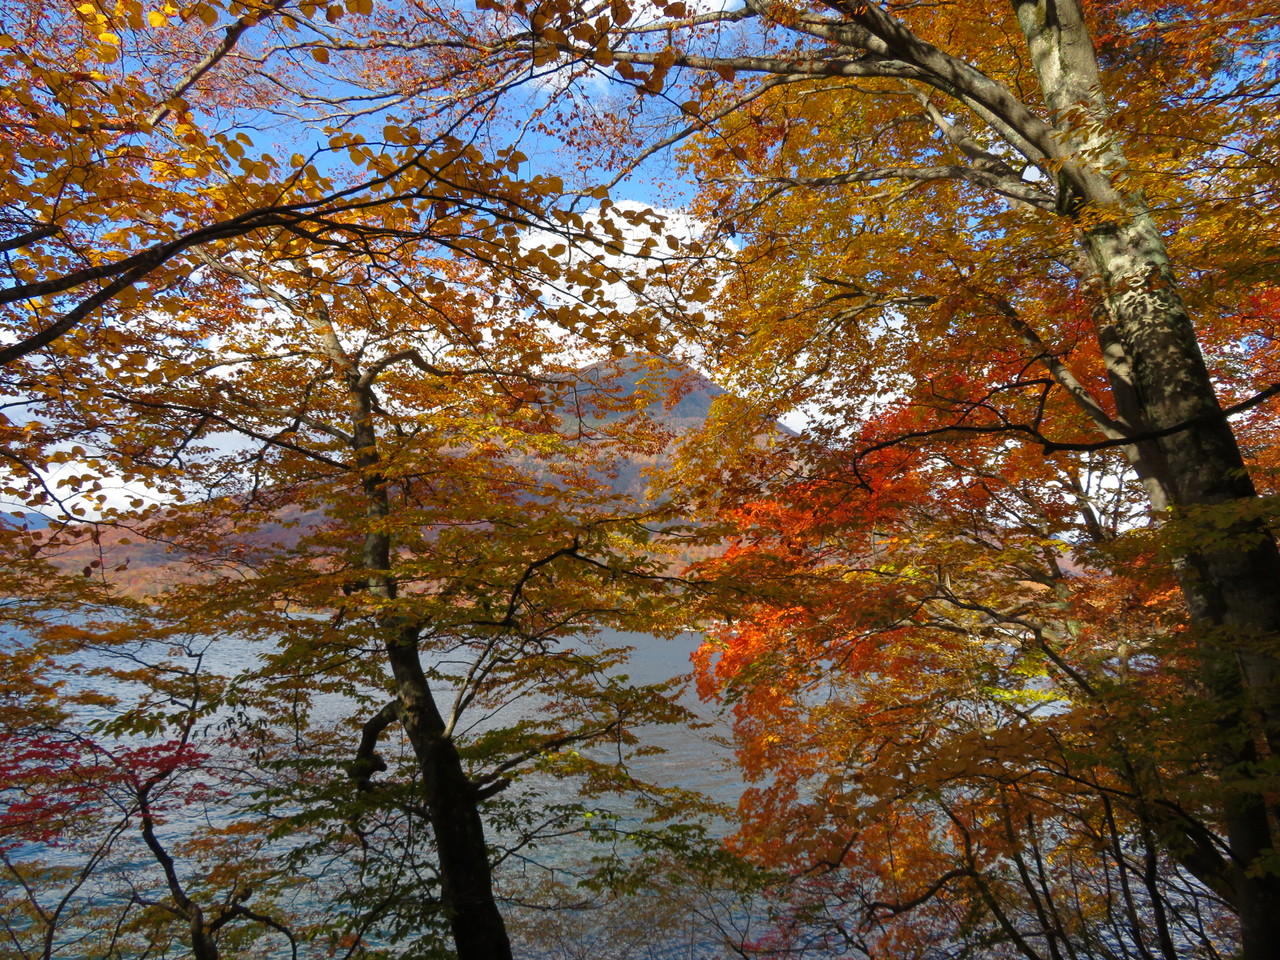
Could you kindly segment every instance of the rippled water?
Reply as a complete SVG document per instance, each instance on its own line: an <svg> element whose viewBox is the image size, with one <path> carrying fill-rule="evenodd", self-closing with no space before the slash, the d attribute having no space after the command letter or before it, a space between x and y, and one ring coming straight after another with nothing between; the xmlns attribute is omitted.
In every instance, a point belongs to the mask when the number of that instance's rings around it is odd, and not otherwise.
<svg viewBox="0 0 1280 960"><path fill-rule="evenodd" d="M597 898L590 908L552 912L510 910L512 925L524 955L568 960L582 956L635 960L717 955L720 932L703 914L716 914L713 892L703 891L704 903L695 911L682 898L651 891L638 900L619 901ZM49 884L42 894L20 889L10 873L0 890L9 939L15 944L35 932L30 910L35 903L47 913L61 905L62 940L52 955L69 960L102 956L92 940L76 943L90 912L107 904L122 908L130 900L164 900L164 889L153 858L133 825L113 841L107 866L94 872L89 881L73 890L69 879ZM727 731L711 710L687 692L684 701L713 725L702 730L663 726L646 732L646 741L661 745L667 752L637 761L632 769L638 777L709 794L722 802L733 803L742 788L728 749L717 739ZM625 671L634 683L650 683L689 673L689 657L699 642L693 634L670 640L632 634L606 634L597 639L605 646L631 645L635 650ZM530 861L516 862L500 871L499 879L506 890L518 890L527 879L545 892L547 879L571 877L583 861L600 851L585 832L537 848ZM157 833L170 850L179 850L194 831L232 815L237 797L203 802L170 817ZM84 865L93 837L77 845L29 845L8 850L9 861L74 871ZM205 670L233 672L255 662L254 647L225 637L203 651ZM81 657L83 669L67 672L62 678L68 691L112 685L92 673L93 662ZM318 714L337 720L351 712L350 700L327 694L316 701ZM121 957L180 957L186 954L180 943L169 946L152 942L145 949ZM612 826L626 827L635 810L624 800L614 800ZM550 783L536 785L550 802L571 797L569 785ZM85 707L77 721L104 720L111 715L108 707ZM737 907L728 902L719 908L720 922L738 922ZM265 955L289 956L282 939ZM127 700L130 688L114 683L113 689ZM537 703L523 702L516 711L538 710ZM564 893L576 900L583 898L567 886ZM185 883L197 878L184 866ZM204 720L206 726L217 725L216 716Z"/></svg>

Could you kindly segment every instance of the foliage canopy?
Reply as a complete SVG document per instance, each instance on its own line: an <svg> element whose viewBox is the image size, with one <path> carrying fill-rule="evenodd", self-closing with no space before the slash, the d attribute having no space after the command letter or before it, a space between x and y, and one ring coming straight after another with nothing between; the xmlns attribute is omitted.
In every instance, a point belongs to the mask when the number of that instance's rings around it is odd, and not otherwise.
<svg viewBox="0 0 1280 960"><path fill-rule="evenodd" d="M493 827L515 848L592 813L599 796L636 789L625 754L646 749L645 724L688 721L672 690L619 680L620 654L579 639L601 627L706 629L698 683L730 710L747 790L733 837L707 846L683 824L709 806L678 789L640 791L674 829L638 838L638 872L611 861L600 874L626 888L642 872L736 891L769 882L773 929L740 948L904 956L1266 956L1280 938L1275 752L1280 746L1280 561L1272 526L1278 81L1275 16L1232 0L1083 2L631 4L375 2L119 3L11 4L0 21L3 271L6 496L56 519L51 532L8 528L7 613L28 639L5 648L4 727L12 783L3 830L15 955L39 955L92 922L68 917L119 834L138 831L163 881L126 898L111 951L175 938L200 959L282 937L296 950L436 949L443 929L466 960L511 955L491 876ZM661 459L673 439L639 402L579 378L581 362L635 350L696 361L734 389L651 497L612 478ZM184 581L140 606L115 592L107 543L127 530L182 557ZM294 863L341 862L343 918L282 919L298 896L269 841L297 829ZM611 201L610 192L663 156L692 184L693 238L660 212ZM158 807L218 809L249 794L257 800L182 849L158 832ZM87 534L62 523L119 480L142 485L175 506L108 511ZM531 774L576 777L587 799L539 807L516 796ZM467 738L463 716L535 694L546 709ZM252 670L211 668L205 655L231 634L261 647ZM86 856L39 879L21 858L60 837ZM79 535L101 554L74 577L48 564ZM319 724L314 705L331 694L353 705L343 730ZM798 437L761 424L796 409L806 421ZM68 666L86 650L110 657L110 668Z"/></svg>

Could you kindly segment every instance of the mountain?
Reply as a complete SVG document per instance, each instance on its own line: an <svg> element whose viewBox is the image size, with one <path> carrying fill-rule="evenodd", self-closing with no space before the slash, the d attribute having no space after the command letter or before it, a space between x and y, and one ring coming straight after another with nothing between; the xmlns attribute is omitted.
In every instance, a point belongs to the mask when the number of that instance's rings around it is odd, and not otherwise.
<svg viewBox="0 0 1280 960"><path fill-rule="evenodd" d="M636 453L614 462L609 473L594 476L615 492L643 498L647 484L646 471L665 462L673 440L700 428L708 418L714 400L726 392L689 367L653 356L633 354L584 367L566 382L564 416L570 424L574 418L592 431L603 431L641 412L659 436L666 435L670 440L666 447L647 454ZM129 595L142 596L162 590L166 585L198 578L201 572L162 543L108 528L59 546L51 559L66 572L105 576ZM217 541L218 554L232 556L271 544L291 545L323 521L323 514L282 503L277 520L243 533L229 533Z"/></svg>
<svg viewBox="0 0 1280 960"><path fill-rule="evenodd" d="M684 433L701 426L708 418L713 401L726 393L721 388L686 365L647 354L629 354L617 360L593 364L577 372L576 381L600 392L622 399L651 398L640 410L655 421L677 433Z"/></svg>

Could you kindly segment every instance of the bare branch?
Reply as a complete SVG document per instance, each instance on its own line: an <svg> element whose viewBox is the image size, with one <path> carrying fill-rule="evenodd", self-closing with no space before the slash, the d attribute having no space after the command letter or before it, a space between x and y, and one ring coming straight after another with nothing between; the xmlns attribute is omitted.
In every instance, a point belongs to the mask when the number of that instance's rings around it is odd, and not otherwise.
<svg viewBox="0 0 1280 960"><path fill-rule="evenodd" d="M745 183L774 183L783 185L822 188L895 179L919 182L961 180L989 189L1002 195L1045 210L1053 210L1056 203L1035 185L996 172L963 165L940 165L931 167L883 167L823 177L799 177L725 178L711 182Z"/></svg>
<svg viewBox="0 0 1280 960"><path fill-rule="evenodd" d="M349 777L356 782L357 789L365 793L372 789L370 781L374 773L387 771L387 764L376 752L378 742L383 732L389 727L400 720L400 701L396 699L388 703L362 725L361 738L354 760L345 766Z"/></svg>
<svg viewBox="0 0 1280 960"><path fill-rule="evenodd" d="M276 13L287 4L290 0L271 0L262 9L249 11L225 29L223 37L208 54L195 64L174 89L166 101L157 106L147 118L147 124L152 127L162 122L172 111L171 102L184 96L206 74L233 50L240 39L247 30Z"/></svg>

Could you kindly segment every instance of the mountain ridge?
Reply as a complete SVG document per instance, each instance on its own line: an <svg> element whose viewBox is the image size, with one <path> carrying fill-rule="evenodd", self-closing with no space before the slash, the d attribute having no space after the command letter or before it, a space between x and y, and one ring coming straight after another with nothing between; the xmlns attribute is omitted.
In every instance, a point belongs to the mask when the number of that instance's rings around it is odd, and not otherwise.
<svg viewBox="0 0 1280 960"><path fill-rule="evenodd" d="M705 424L715 400L727 392L687 365L648 354L628 354L622 357L589 364L573 374L572 401L563 405L570 416L604 425L613 424L628 416L640 414L671 436L667 446L657 455L634 452L613 462L607 474L597 473L593 476L614 493L645 499L646 473L666 460L673 444ZM200 579L200 571L166 543L139 535L115 536L109 531L97 531L73 541L64 540L50 560L64 572L103 577L127 596L145 597L173 584ZM223 546L233 554L239 541L246 551L270 544L290 547L325 521L325 513L283 503L277 521L258 525L251 531L228 536Z"/></svg>

